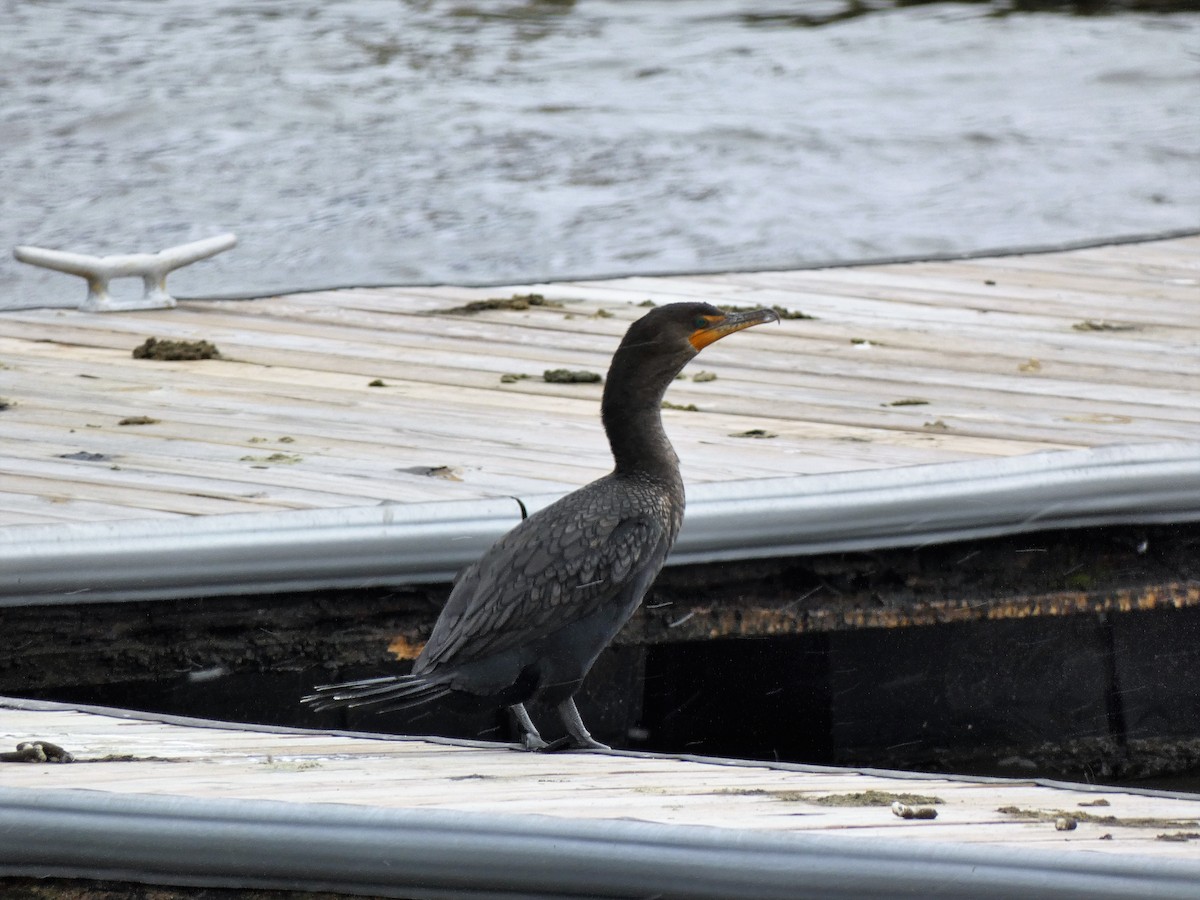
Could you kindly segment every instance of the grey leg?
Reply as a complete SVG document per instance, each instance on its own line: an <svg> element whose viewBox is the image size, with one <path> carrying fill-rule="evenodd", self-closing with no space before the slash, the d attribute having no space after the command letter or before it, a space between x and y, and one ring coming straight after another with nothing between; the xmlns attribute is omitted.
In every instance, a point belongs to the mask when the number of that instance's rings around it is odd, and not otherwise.
<svg viewBox="0 0 1200 900"><path fill-rule="evenodd" d="M576 749L594 749L609 750L608 746L594 740L584 725L573 698L568 698L557 706L557 710L570 736L571 746Z"/></svg>
<svg viewBox="0 0 1200 900"><path fill-rule="evenodd" d="M524 748L531 751L544 749L549 745L542 738L523 704L518 703L508 707L516 719L522 731L521 743Z"/></svg>

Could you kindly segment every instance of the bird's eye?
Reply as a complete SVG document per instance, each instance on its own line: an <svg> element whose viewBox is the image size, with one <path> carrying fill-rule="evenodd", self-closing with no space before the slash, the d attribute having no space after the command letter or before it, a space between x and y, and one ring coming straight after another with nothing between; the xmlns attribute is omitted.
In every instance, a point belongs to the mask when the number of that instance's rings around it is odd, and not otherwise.
<svg viewBox="0 0 1200 900"><path fill-rule="evenodd" d="M697 329L707 328L710 324L709 320L703 316L697 316L694 321L694 327Z"/></svg>

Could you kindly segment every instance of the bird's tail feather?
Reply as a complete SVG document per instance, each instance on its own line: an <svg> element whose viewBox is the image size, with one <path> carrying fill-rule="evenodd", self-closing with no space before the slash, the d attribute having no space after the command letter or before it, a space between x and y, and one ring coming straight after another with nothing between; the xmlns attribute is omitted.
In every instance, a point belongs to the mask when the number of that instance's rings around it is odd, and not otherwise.
<svg viewBox="0 0 1200 900"><path fill-rule="evenodd" d="M450 693L450 686L438 680L432 680L420 676L406 675L384 677L316 686L311 693L300 700L317 711L339 708L368 708L375 713L411 707L435 700Z"/></svg>

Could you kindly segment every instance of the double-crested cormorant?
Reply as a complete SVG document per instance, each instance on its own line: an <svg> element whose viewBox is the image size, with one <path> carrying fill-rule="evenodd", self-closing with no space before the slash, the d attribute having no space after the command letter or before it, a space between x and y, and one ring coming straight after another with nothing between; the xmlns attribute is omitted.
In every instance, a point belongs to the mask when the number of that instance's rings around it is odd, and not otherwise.
<svg viewBox="0 0 1200 900"><path fill-rule="evenodd" d="M728 313L706 303L678 303L656 308L631 325L613 357L603 392L602 419L615 462L615 470L523 520L458 577L448 601L410 674L321 686L303 700L317 709L352 707L386 711L449 697L464 697L511 707L523 729L522 744L529 749L547 748L523 705L534 697L555 705L569 736L564 742L575 748L604 748L586 730L572 697L598 656L632 614L663 565L683 520L684 490L676 456L662 427L661 409L664 392L680 371L703 347L733 332L779 318L770 310Z"/></svg>

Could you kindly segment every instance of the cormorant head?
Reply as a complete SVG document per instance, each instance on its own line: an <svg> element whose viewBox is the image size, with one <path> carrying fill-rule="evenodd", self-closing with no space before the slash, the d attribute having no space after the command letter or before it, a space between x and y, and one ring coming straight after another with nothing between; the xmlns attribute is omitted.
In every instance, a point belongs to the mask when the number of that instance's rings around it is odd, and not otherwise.
<svg viewBox="0 0 1200 900"><path fill-rule="evenodd" d="M727 312L707 303L683 302L654 308L631 325L613 357L602 398L602 416L616 462L616 471L652 470L678 478L677 460L662 429L660 413L664 394L681 369L704 347L733 332L779 318L775 312L767 309Z"/></svg>
<svg viewBox="0 0 1200 900"><path fill-rule="evenodd" d="M657 307L631 325L622 343L623 350L644 348L664 356L681 355L689 359L706 346L734 332L763 323L780 320L773 310L761 309L741 311L724 311L710 304L694 302L682 302Z"/></svg>

